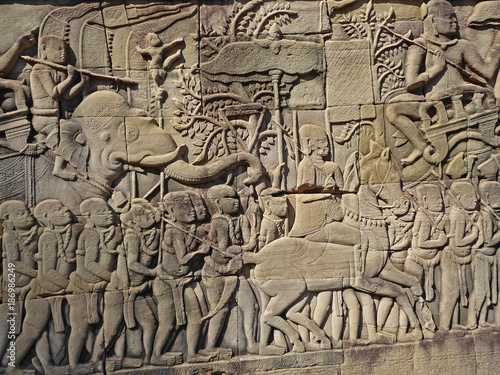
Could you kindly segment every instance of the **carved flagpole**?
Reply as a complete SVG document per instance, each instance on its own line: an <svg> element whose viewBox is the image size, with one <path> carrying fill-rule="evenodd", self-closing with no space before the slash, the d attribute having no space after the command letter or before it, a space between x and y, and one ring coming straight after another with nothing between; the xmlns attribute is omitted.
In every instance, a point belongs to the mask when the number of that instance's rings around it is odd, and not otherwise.
<svg viewBox="0 0 500 375"><path fill-rule="evenodd" d="M277 137L278 159L278 165L284 164L283 130L282 132L280 101L280 93L279 89L280 83L280 79L283 73L281 70L275 69L269 72L273 82L274 100L275 113L274 115L275 119L274 120L278 126L276 127ZM286 178L284 172L280 177L280 185L282 190L286 190Z"/></svg>

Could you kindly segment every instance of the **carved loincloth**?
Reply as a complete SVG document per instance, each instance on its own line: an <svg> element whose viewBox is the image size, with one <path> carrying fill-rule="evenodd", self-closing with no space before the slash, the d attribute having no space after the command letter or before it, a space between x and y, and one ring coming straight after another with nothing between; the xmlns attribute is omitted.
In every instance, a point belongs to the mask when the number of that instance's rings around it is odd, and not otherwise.
<svg viewBox="0 0 500 375"><path fill-rule="evenodd" d="M434 282L435 278L434 276L435 266L440 262L441 258L441 252L437 252L435 256L431 259L426 259L419 256L413 252L411 247L408 252L409 257L415 262L420 265L421 265L424 271L424 279L425 301L431 301L434 296Z"/></svg>
<svg viewBox="0 0 500 375"><path fill-rule="evenodd" d="M470 254L464 257L457 256L449 247L446 247L443 252L445 257L446 255L451 261L455 263L457 267L459 292L461 305L466 308L468 304L467 293L467 287L466 274L467 266L471 264L472 259L472 255Z"/></svg>
<svg viewBox="0 0 500 375"><path fill-rule="evenodd" d="M486 306L489 306L493 304L497 304L498 298L498 267L496 255L487 255L477 251L472 258L472 269L475 282L477 282L480 277L482 281L486 281L480 286L485 289L484 297L486 298ZM479 289L474 284L474 293L476 296L476 301L480 301L482 299L479 295ZM476 303L476 310L479 311L482 307L480 303Z"/></svg>
<svg viewBox="0 0 500 375"><path fill-rule="evenodd" d="M134 307L135 301L138 296L145 293L150 290L152 285L152 281L151 280L143 283L143 284L123 290L124 302L124 318L127 328L131 329L135 328L136 324L135 314Z"/></svg>

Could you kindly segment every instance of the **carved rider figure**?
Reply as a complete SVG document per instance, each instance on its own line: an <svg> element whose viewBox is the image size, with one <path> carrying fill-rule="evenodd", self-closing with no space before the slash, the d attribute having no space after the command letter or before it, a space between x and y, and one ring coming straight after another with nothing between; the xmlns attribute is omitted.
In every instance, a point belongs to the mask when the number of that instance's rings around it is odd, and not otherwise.
<svg viewBox="0 0 500 375"><path fill-rule="evenodd" d="M387 107L386 114L390 122L403 133L413 146L413 150L408 156L401 160L404 166L412 164L422 155L430 163L435 164L436 160L432 148L414 122L420 120L419 112L422 100L437 100L467 92L485 92L489 90L469 82L485 82L484 78L490 79L497 70L500 56L500 35L497 36L487 57L483 59L470 41L459 38L457 20L452 5L446 0L432 0L426 5L421 6L424 24L424 32L408 50L405 69L406 87L411 94L405 94L391 100L391 104ZM466 74L465 68L469 68L473 73ZM426 97L421 96L422 92Z"/></svg>
<svg viewBox="0 0 500 375"><path fill-rule="evenodd" d="M298 166L297 189L310 188L320 188L328 190L342 190L343 186L343 176L339 166L335 162L327 161L330 150L327 134L323 128L317 125L305 124L300 127L299 131L301 143L301 147L304 153L304 157Z"/></svg>

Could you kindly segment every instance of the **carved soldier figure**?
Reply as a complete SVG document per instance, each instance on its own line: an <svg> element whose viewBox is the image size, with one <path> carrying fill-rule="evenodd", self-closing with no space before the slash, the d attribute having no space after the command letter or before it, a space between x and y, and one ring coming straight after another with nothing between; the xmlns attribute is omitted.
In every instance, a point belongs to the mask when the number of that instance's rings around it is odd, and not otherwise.
<svg viewBox="0 0 500 375"><path fill-rule="evenodd" d="M477 242L479 231L479 213L477 208L478 201L474 187L470 181L454 181L450 187L449 194L451 200L449 242L449 246L445 248L441 259L442 281L442 290L439 311L439 330L449 330L451 325L456 325L452 320L453 314L459 299L461 307L468 307L468 329L475 329L475 296L473 290L473 285L471 264L472 258L472 246Z"/></svg>
<svg viewBox="0 0 500 375"><path fill-rule="evenodd" d="M66 296L70 306L70 318L71 332L68 345L69 363L72 372L77 373L96 370L97 361L102 360L102 355L111 345L123 320L123 297L121 291L122 283L114 271L117 262L118 248L122 241L122 235L119 227L114 226L115 219L114 215L105 201L101 198L90 198L83 201L80 205L80 212L85 218L87 222L78 242L77 259L77 270L70 275L70 284L67 289L74 294ZM100 319L98 312L98 302L104 295L103 325L95 341L91 363L83 366L78 366L82 350L87 341L90 325L98 323ZM109 293L103 293L105 289L109 289Z"/></svg>
<svg viewBox="0 0 500 375"><path fill-rule="evenodd" d="M471 76L484 81L481 77L489 79L493 76L497 69L500 56L500 38L498 34L487 57L483 59L473 44L467 40L459 38L456 15L451 4L444 0L431 0L428 4L423 6L424 30L423 35L415 40L415 44L408 49L405 73L407 90L412 93L420 94L420 88L429 100L436 100L466 92L486 92L486 89L469 83ZM422 96L406 94L394 99L392 104L388 106L386 113L390 122L403 133L413 146L413 151L405 158L401 160L404 165L413 164L422 154L429 163L436 163L432 154L432 146L428 144L422 133L416 126L414 122L419 120L419 111L421 102L425 100ZM464 77L465 69L460 70L456 67L468 68L482 77L469 73L469 77Z"/></svg>
<svg viewBox="0 0 500 375"><path fill-rule="evenodd" d="M474 283L475 306L476 320L480 327L488 326L487 321L486 323L488 307L497 304L498 298L497 249L500 242L500 217L498 216L500 212L500 183L495 181L490 181L482 180L479 184L479 193L481 201L480 215L481 213L480 237L479 241L474 247L472 260Z"/></svg>
<svg viewBox="0 0 500 375"><path fill-rule="evenodd" d="M206 352L212 354L217 354L220 359L230 357L233 352L229 349L217 348L217 344L223 329L229 309L228 304L238 285L238 274L243 267L242 256L243 252L254 250L257 244L256 233L252 234L252 229L248 218L244 215L240 215L240 202L238 194L232 187L225 185L218 185L210 188L207 193L209 201L217 210L212 217L209 239L217 245L212 247L212 254L206 257L202 272L202 284L205 290L211 311L209 315L210 319L207 335ZM242 308L242 315L245 334L247 341L247 351L257 352L257 345L252 334L254 321L254 317L249 308ZM240 289L245 289L244 294L246 299L243 303L250 303L255 301L255 297L251 292L248 282L240 279Z"/></svg>
<svg viewBox="0 0 500 375"><path fill-rule="evenodd" d="M298 167L297 188L321 188L329 190L341 190L343 187L343 176L339 166L335 162L327 161L330 150L327 134L323 128L317 125L309 124L305 124L300 127L299 131L301 143L301 147L304 153L304 157Z"/></svg>
<svg viewBox="0 0 500 375"><path fill-rule="evenodd" d="M142 329L142 339L145 356L143 364L150 364L157 325L155 316L151 307L155 303L147 293L151 289L153 278L157 275L155 270L160 242L160 230L154 226L161 220L161 213L145 200L141 199L134 199L129 211L120 216L121 222L126 228L123 245L127 259L128 277L127 288L123 289L124 297L124 305L125 321L127 328L132 329L136 327L136 320Z"/></svg>
<svg viewBox="0 0 500 375"><path fill-rule="evenodd" d="M260 229L259 240L259 249L280 237L284 236L285 232L285 222L288 212L288 205L286 197L279 194L279 189L275 188L269 188L262 191L260 195L261 204L264 211Z"/></svg>
<svg viewBox="0 0 500 375"><path fill-rule="evenodd" d="M67 66L67 75L52 68L42 63L38 63L33 66L30 77L30 81L33 103L31 110L33 115L32 122L33 127L38 133L37 138L38 142L42 142L52 149L55 149L59 144L60 99L70 100L75 97L84 89L88 82L88 78L81 73L81 81L72 87L71 86L76 77L76 70L72 65ZM62 64L66 64L67 58L67 46L64 40L57 36L53 35L46 35L40 39L39 44L41 60L51 63ZM65 160L57 154L53 174L64 179L72 179L75 177L73 173L64 169Z"/></svg>
<svg viewBox="0 0 500 375"><path fill-rule="evenodd" d="M57 199L48 199L39 203L34 210L34 214L37 219L45 228L39 239L38 257L39 261L37 282L38 286L38 296L42 298L38 304L36 312L37 319L40 323L45 322L46 329L42 333L37 346L38 359L32 361L40 372L51 373L55 371L53 365L60 365L66 354L66 338L63 305L70 275L75 267L77 243L79 235L83 229L83 224L72 224L73 216L70 210L62 205ZM58 371L68 371L64 367ZM18 340L22 340L22 333ZM39 307L43 305L43 309Z"/></svg>
<svg viewBox="0 0 500 375"><path fill-rule="evenodd" d="M214 357L198 353L198 346L200 342L202 323L202 318L198 299L195 291L197 282L194 275L195 259L209 251L209 246L208 242L201 244L196 235L197 227L194 223L197 216L191 200L190 194L186 192L170 192L163 199L163 206L167 216L164 238L161 248L161 257L157 269L157 276L153 283L153 293L158 303L158 318L159 324L155 339L151 363L155 365L166 365L171 366L182 362L182 353L162 353L168 340L174 331L174 326L181 326L186 325L188 351L186 361L191 362L207 362Z"/></svg>
<svg viewBox="0 0 500 375"><path fill-rule="evenodd" d="M398 217L395 215L390 215L387 220L388 222L388 232L390 247L390 256L389 260L395 267L401 271L405 272L405 261L408 255L408 251L411 247L412 235L412 231L415 215L415 211L411 208L407 214ZM384 327L391 328L395 327L397 332L396 336L398 341L411 341L414 339L411 335L407 336L408 323L408 319L404 311L400 308L398 304L394 304L394 299L385 297L381 299L377 312L377 326L380 330Z"/></svg>
<svg viewBox="0 0 500 375"><path fill-rule="evenodd" d="M42 230L37 224L32 214L23 202L13 200L5 202L0 205L0 217L3 221L4 234L2 240L2 251L6 256L7 262L15 265L16 314L17 312L16 334L24 333L22 341L24 345L16 339L16 358L24 358L45 327L44 323L37 324L36 316L40 311L36 308L41 300L36 298L36 293L31 291L36 282L38 261L37 256L38 240ZM25 325L21 331L22 322L31 322L33 326ZM7 367L7 359L3 357L2 366ZM48 303L47 306L42 306L41 310L46 310L50 314ZM26 318L23 315L24 306L26 310Z"/></svg>
<svg viewBox="0 0 500 375"><path fill-rule="evenodd" d="M440 188L432 184L421 184L416 188L417 206L417 212L413 227L412 245L410 249L404 265L405 271L418 277L423 283L426 301L430 301L434 299L434 268L439 264L441 257L441 252L448 241L446 233L449 229L449 221L447 216L444 211L443 201Z"/></svg>

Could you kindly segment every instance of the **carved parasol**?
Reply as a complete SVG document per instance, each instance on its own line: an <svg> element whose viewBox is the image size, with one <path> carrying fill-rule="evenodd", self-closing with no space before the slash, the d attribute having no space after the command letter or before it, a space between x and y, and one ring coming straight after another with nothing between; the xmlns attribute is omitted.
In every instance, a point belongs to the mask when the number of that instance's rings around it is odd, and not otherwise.
<svg viewBox="0 0 500 375"><path fill-rule="evenodd" d="M215 58L201 65L201 72L203 76L212 81L217 81L223 83L230 83L235 81L244 82L272 82L274 98L274 121L276 125L278 154L278 164L284 163L283 134L280 103L281 99L279 87L282 82L292 83L301 75L309 74L313 72L324 73L325 67L321 44L312 42L283 39L278 25L274 24L270 30L268 38L242 42L234 42L223 47ZM286 189L286 182L283 175L281 182L281 188Z"/></svg>

